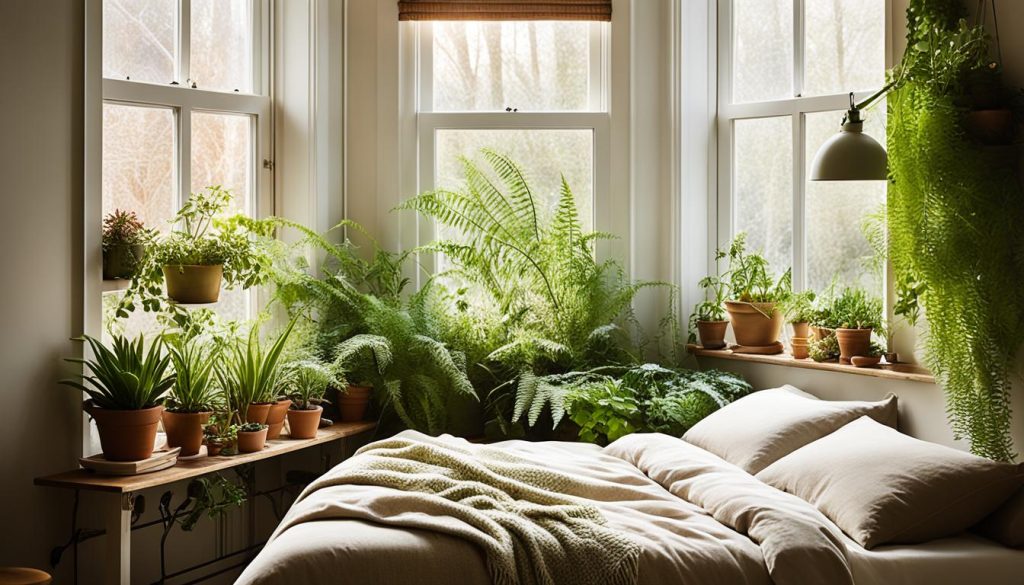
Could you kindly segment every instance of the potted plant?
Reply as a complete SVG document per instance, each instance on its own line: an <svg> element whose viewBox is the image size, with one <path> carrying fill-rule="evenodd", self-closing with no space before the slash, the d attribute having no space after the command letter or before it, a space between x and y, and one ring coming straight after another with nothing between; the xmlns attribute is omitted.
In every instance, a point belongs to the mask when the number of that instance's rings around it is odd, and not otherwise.
<svg viewBox="0 0 1024 585"><path fill-rule="evenodd" d="M117 317L126 317L140 302L146 311L159 311L163 303L162 290L165 283L168 301L186 304L212 303L218 301L222 279L229 288L236 286L247 288L260 284L268 278L272 260L265 243L274 230L272 221L256 221L241 215L228 216L226 212L232 199L231 192L216 186L193 194L173 219L176 229L157 239L150 246L137 272L117 309Z"/></svg>
<svg viewBox="0 0 1024 585"><path fill-rule="evenodd" d="M723 304L727 295L728 285L722 277L715 275L704 277L697 285L704 290L705 295L704 300L696 305L694 310L690 317L690 339L691 343L696 341L693 332L695 328L699 334L701 346L705 349L719 349L724 348L726 344L724 340L728 324ZM720 261L725 255L720 249L716 254L716 273ZM713 293L713 298L709 298L709 293Z"/></svg>
<svg viewBox="0 0 1024 585"><path fill-rule="evenodd" d="M215 371L229 408L238 422L252 422L266 425L271 406L276 402L277 392L281 379L281 355L287 340L296 323L293 319L271 344L268 348L264 348L259 338L259 325L254 325L245 341L237 340L229 346L228 354Z"/></svg>
<svg viewBox="0 0 1024 585"><path fill-rule="evenodd" d="M237 438L237 426L228 422L231 418L231 414L223 413L219 415L214 415L212 422L203 428L203 441L207 446L207 452L208 456L214 456L225 454L236 444Z"/></svg>
<svg viewBox="0 0 1024 585"><path fill-rule="evenodd" d="M218 349L213 344L194 337L190 338L179 335L171 335L166 337L168 352L177 377L168 395L162 419L169 447L181 447L181 456L190 456L198 453L203 440L203 428L211 416L215 399L215 365L220 357Z"/></svg>
<svg viewBox="0 0 1024 585"><path fill-rule="evenodd" d="M344 390L339 390L337 401L341 422L357 422L363 419L373 392L374 382L386 383L384 375L393 362L393 355L387 345L387 340L373 335L356 335L340 344L332 368L338 373L339 381L343 380Z"/></svg>
<svg viewBox="0 0 1024 585"><path fill-rule="evenodd" d="M238 426L237 431L237 447L239 453L252 453L260 451L265 447L267 436L268 426L264 424L252 422L247 422Z"/></svg>
<svg viewBox="0 0 1024 585"><path fill-rule="evenodd" d="M102 236L102 264L104 280L128 279L133 277L140 262L145 254L147 244L155 237L151 230L146 229L135 213L130 211L115 210L104 218Z"/></svg>
<svg viewBox="0 0 1024 585"><path fill-rule="evenodd" d="M786 318L792 328L794 338L802 339L806 341L810 336L810 323L814 317L814 302L816 298L815 292L811 290L808 290L792 294L785 304L784 310Z"/></svg>
<svg viewBox="0 0 1024 585"><path fill-rule="evenodd" d="M808 346L808 354L810 358L816 362L836 361L839 357L840 353L837 337L833 334L818 338L817 336Z"/></svg>
<svg viewBox="0 0 1024 585"><path fill-rule="evenodd" d="M61 379L61 383L81 390L89 396L82 407L96 422L104 455L110 461L135 461L145 459L152 455L158 424L163 408L161 404L162 396L175 383L175 375L169 371L170 358L162 353L162 343L159 339L146 349L142 334L132 342L123 336L114 335L111 348L89 335L78 339L87 343L94 359L69 358L65 361L80 364L90 372L80 374L78 379Z"/></svg>
<svg viewBox="0 0 1024 585"><path fill-rule="evenodd" d="M855 287L847 288L834 300L830 309L831 316L840 351L840 362L849 364L853 356L866 356L870 348L872 331L881 326L882 304L880 299L869 297L863 289Z"/></svg>
<svg viewBox="0 0 1024 585"><path fill-rule="evenodd" d="M735 237L728 251L729 266L728 283L733 299L725 302L737 343L747 347L769 347L777 344L783 321L779 305L787 300L791 293L791 269L787 271L776 280L772 274L767 260L759 254L746 252L746 233L740 233Z"/></svg>
<svg viewBox="0 0 1024 585"><path fill-rule="evenodd" d="M287 413L291 439L309 439L315 437L321 418L323 409L321 405L325 401L324 396L328 387L337 383L336 377L330 369L317 361L305 360L290 364L286 384L291 402L291 406Z"/></svg>
<svg viewBox="0 0 1024 585"><path fill-rule="evenodd" d="M966 76L968 110L964 115L964 124L968 134L982 144L994 146L1008 145L1012 143L1017 132L1017 124L1015 111L1018 107L1019 95L1006 86L1002 79L1002 70L997 62L989 62L969 71Z"/></svg>

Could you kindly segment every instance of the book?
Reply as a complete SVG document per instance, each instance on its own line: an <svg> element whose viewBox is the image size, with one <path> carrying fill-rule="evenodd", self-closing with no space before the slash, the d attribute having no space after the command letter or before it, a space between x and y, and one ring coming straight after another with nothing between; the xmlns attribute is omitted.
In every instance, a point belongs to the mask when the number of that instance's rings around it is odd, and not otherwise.
<svg viewBox="0 0 1024 585"><path fill-rule="evenodd" d="M109 461L101 454L78 459L82 467L100 473L114 475L135 475L152 472L168 468L176 464L180 450L180 446L164 451L155 451L150 458L138 461L122 462Z"/></svg>

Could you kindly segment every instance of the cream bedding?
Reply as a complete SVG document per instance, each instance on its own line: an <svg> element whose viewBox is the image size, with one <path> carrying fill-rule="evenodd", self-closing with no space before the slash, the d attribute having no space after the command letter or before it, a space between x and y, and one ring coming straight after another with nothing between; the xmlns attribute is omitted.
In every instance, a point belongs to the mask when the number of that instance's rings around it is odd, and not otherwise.
<svg viewBox="0 0 1024 585"><path fill-rule="evenodd" d="M611 529L619 530L641 545L638 582L645 585L716 584L830 584L867 583L913 583L905 579L885 581L885 568L901 566L898 553L878 550L865 556L810 504L763 484L745 472L678 438L647 434L629 436L604 449L592 445L569 443L532 443L511 440L498 446L554 470L587 478L587 493L578 495L597 507ZM318 488L312 485L294 505L271 541L237 581L242 585L359 584L483 585L491 582L483 552L471 542L429 527L423 511L407 510L407 523L389 516L384 523L368 514L388 498L402 495L389 488L331 483L331 475L342 471L344 463L327 474ZM1004 558L999 570L1013 572L1018 565ZM990 583L975 577L973 585Z"/></svg>

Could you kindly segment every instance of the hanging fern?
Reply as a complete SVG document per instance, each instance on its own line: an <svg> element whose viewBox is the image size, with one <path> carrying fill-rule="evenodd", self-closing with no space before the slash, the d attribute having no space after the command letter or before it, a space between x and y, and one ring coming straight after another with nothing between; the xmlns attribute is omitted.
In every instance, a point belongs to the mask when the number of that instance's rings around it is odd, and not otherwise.
<svg viewBox="0 0 1024 585"><path fill-rule="evenodd" d="M963 126L965 78L987 64L987 39L981 27L969 27L962 21L963 9L957 0L912 0L909 10L908 49L894 75L902 82L888 97L888 145L891 182L888 205L889 250L897 280L914 283L927 317L926 362L947 394L948 411L955 435L969 439L973 453L999 460L1013 460L1010 397L1015 357L1024 338L1024 200L1015 166L1000 161L991 150L968 139Z"/></svg>

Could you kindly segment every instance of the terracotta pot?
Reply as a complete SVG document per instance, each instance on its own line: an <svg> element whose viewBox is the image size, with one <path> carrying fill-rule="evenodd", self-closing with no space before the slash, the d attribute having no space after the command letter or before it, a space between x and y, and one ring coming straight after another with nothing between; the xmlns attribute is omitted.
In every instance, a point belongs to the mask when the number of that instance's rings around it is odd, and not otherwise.
<svg viewBox="0 0 1024 585"><path fill-rule="evenodd" d="M809 345L811 341L811 337L797 337L795 336L790 338L791 344Z"/></svg>
<svg viewBox="0 0 1024 585"><path fill-rule="evenodd" d="M97 407L90 401L85 401L84 410L96 421L104 457L111 461L136 461L149 458L153 453L158 424L164 408L159 406L138 410L110 410Z"/></svg>
<svg viewBox="0 0 1024 585"><path fill-rule="evenodd" d="M323 409L318 405L313 410L288 410L287 415L290 431L290 437L293 439L310 439L315 437L318 429Z"/></svg>
<svg viewBox="0 0 1024 585"><path fill-rule="evenodd" d="M808 338L810 335L810 327L808 322L796 322L791 324L794 338Z"/></svg>
<svg viewBox="0 0 1024 585"><path fill-rule="evenodd" d="M751 347L760 347L769 346L777 342L783 325L783 315L775 308L777 303L751 303L732 301L726 301L726 308L729 314L736 340L739 345Z"/></svg>
<svg viewBox="0 0 1024 585"><path fill-rule="evenodd" d="M365 414L369 401L372 388L363 386L355 386L349 385L346 393L339 396L339 406L341 422L357 422L362 420Z"/></svg>
<svg viewBox="0 0 1024 585"><path fill-rule="evenodd" d="M162 414L162 420L167 439L168 447L181 447L180 456L190 456L198 454L203 441L203 427L209 420L212 412L199 412L195 413L181 412L182 413L165 410Z"/></svg>
<svg viewBox="0 0 1024 585"><path fill-rule="evenodd" d="M103 280L129 279L134 275L137 265L145 253L145 244L120 244L103 249L102 256Z"/></svg>
<svg viewBox="0 0 1024 585"><path fill-rule="evenodd" d="M705 349L719 349L724 348L726 344L724 340L729 321L697 321L697 325L701 346Z"/></svg>
<svg viewBox="0 0 1024 585"><path fill-rule="evenodd" d="M835 330L840 350L840 362L848 364L851 363L851 358L855 356L864 356L869 352L872 328L854 329L840 328Z"/></svg>
<svg viewBox="0 0 1024 585"><path fill-rule="evenodd" d="M268 429L265 427L259 431L247 432L237 432L237 445L239 453L251 453L260 451L265 447Z"/></svg>
<svg viewBox="0 0 1024 585"><path fill-rule="evenodd" d="M266 424L267 422L270 410L274 403L255 403L248 405L245 417L245 422L253 423Z"/></svg>
<svg viewBox="0 0 1024 585"><path fill-rule="evenodd" d="M796 343L791 343L791 352L794 359L807 359L809 356L809 347L806 343L802 344Z"/></svg>
<svg viewBox="0 0 1024 585"><path fill-rule="evenodd" d="M968 112L965 117L965 126L968 133L977 140L985 144L994 145L1004 145L1012 143L1016 132L1013 110L1008 109L986 109Z"/></svg>
<svg viewBox="0 0 1024 585"><path fill-rule="evenodd" d="M871 367L877 365L881 360L881 356L853 356L851 359L851 363L856 367Z"/></svg>
<svg viewBox="0 0 1024 585"><path fill-rule="evenodd" d="M207 443L207 456L218 456L221 452L224 447L222 444L211 444Z"/></svg>
<svg viewBox="0 0 1024 585"><path fill-rule="evenodd" d="M271 405L268 415L266 419L266 423L269 427L267 437L268 440L275 440L279 438L283 428L286 415L292 403L291 399L282 399Z"/></svg>
<svg viewBox="0 0 1024 585"><path fill-rule="evenodd" d="M898 354L894 352L889 352L884 354L885 361L890 364L894 364L898 363Z"/></svg>
<svg viewBox="0 0 1024 585"><path fill-rule="evenodd" d="M168 297L173 301L184 304L206 304L218 302L223 272L223 265L174 265L163 267Z"/></svg>
<svg viewBox="0 0 1024 585"><path fill-rule="evenodd" d="M811 326L810 328L814 338L820 340L830 337L834 334L834 330L829 328L815 326Z"/></svg>

